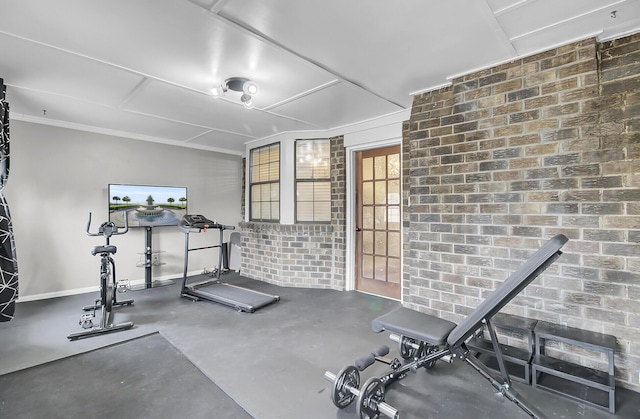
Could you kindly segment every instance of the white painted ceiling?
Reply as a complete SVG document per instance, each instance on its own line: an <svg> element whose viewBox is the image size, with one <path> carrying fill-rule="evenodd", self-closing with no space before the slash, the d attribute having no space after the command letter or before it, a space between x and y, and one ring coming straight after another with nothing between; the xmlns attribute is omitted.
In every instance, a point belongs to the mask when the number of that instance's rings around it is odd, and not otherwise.
<svg viewBox="0 0 640 419"><path fill-rule="evenodd" d="M310 131L319 133L410 109L413 94L445 85L452 77L588 37L610 39L640 30L640 0L401 0L397 1L363 0L0 0L0 78L4 78L13 119L91 130L133 138L239 154L244 153L246 142L288 132ZM247 111L239 102L239 93L229 91L224 98L216 99L209 94L213 85L230 77L247 77L260 85L255 108Z"/></svg>

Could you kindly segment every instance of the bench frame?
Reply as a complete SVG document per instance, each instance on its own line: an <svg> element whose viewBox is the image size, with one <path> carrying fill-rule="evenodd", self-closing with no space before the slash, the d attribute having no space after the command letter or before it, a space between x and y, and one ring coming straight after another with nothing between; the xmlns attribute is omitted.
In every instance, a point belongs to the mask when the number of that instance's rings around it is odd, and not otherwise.
<svg viewBox="0 0 640 419"><path fill-rule="evenodd" d="M340 403L333 402L342 409L358 398L357 411L363 419L376 418L381 414L394 419L399 416L398 410L384 402L384 396L387 386L405 376L408 371L414 371L422 367L430 368L439 360L448 360L452 357L464 361L487 380L497 390L496 397L501 400L508 398L532 418L545 418L543 414L523 400L513 388L492 320L499 311L554 262L562 254L560 250L569 239L560 233L549 240L522 265L507 278L501 285L458 325L438 317L404 308L400 308L377 318L372 321L373 332L387 331L398 334L414 343L416 349L415 355L411 361L403 365L396 359L392 361L385 357L375 356L374 360L389 364L391 369L378 378L372 377L359 389L359 376L354 380L346 380L329 372L324 377L334 382L334 390L331 394L339 394L344 396ZM465 343L483 324L487 326L500 371L499 377L473 355ZM374 362L365 362L364 369Z"/></svg>

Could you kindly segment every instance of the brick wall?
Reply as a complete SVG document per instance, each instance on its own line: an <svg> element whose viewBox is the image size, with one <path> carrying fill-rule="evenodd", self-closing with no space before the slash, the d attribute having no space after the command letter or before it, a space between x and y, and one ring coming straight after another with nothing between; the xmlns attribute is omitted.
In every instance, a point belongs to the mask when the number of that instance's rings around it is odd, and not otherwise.
<svg viewBox="0 0 640 419"><path fill-rule="evenodd" d="M331 143L331 194L332 198L331 217L331 223L334 233L334 244L335 248L333 264L334 264L332 288L345 290L346 244L346 156L343 136L339 136L330 139Z"/></svg>
<svg viewBox="0 0 640 419"><path fill-rule="evenodd" d="M409 201L405 255L405 278L411 278L403 289L406 306L459 322L546 239L560 232L571 238L562 257L507 307L505 312L615 335L618 341L615 361L617 382L638 391L640 363L640 161L640 33L628 37L603 43L589 39L458 78L449 87L415 96L408 131L408 167ZM604 360L587 353L558 347L561 356L581 364L602 367Z"/></svg>
<svg viewBox="0 0 640 419"><path fill-rule="evenodd" d="M410 139L411 129L411 125L407 120L402 127L402 144L401 148L402 174L402 215L403 219L402 254L403 260L405 264L402 275L402 295L409 295L411 280L410 269L406 269L406 262L410 257L410 239L411 235L406 233L411 232L409 199L410 195L410 163L410 151L411 143Z"/></svg>
<svg viewBox="0 0 640 419"><path fill-rule="evenodd" d="M240 207L241 215L241 220L245 219L246 204L245 200L246 184L245 185L246 179L246 158L242 158L242 177L241 186L242 184L241 191L241 209Z"/></svg>
<svg viewBox="0 0 640 419"><path fill-rule="evenodd" d="M344 289L345 285L345 251L346 181L345 154L343 137L331 138L331 192L332 202L330 223L283 225L271 223L240 222L242 234L241 263L241 271L244 276L283 286Z"/></svg>
<svg viewBox="0 0 640 419"><path fill-rule="evenodd" d="M283 225L271 223L257 223L247 222L241 223L242 231L242 253L241 271L244 276L283 286L294 286L320 288L336 288L333 271L335 254L333 226L328 224L320 225Z"/></svg>

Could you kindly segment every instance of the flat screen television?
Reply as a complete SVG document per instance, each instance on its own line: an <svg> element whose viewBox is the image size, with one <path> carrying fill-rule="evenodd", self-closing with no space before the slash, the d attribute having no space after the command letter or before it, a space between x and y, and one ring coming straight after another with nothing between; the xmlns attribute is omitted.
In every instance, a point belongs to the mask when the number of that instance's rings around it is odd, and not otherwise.
<svg viewBox="0 0 640 419"><path fill-rule="evenodd" d="M187 212L187 187L139 185L127 184L108 184L108 197L109 219L118 227L124 227L124 215L127 214L129 226L134 227L176 226Z"/></svg>

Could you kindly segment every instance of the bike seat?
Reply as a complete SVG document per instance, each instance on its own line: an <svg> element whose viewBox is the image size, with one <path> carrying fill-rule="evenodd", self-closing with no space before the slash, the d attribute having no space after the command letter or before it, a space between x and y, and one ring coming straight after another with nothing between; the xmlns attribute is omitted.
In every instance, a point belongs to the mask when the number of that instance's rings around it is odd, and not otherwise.
<svg viewBox="0 0 640 419"><path fill-rule="evenodd" d="M97 254L107 253L110 254L115 254L117 250L116 246L112 245L109 245L105 246L96 246L92 248L91 254L95 256Z"/></svg>

